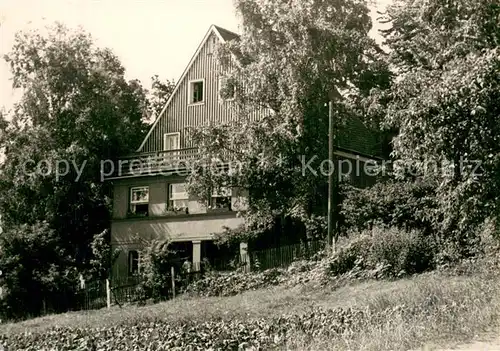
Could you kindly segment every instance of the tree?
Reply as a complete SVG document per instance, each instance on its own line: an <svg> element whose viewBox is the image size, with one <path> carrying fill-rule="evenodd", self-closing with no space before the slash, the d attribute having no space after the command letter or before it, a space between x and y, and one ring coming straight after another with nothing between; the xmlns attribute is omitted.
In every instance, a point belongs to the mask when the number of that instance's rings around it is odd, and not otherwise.
<svg viewBox="0 0 500 351"><path fill-rule="evenodd" d="M389 92L383 98L390 101L386 106L386 125L400 130L394 141L394 157L411 165L414 174L437 181L436 195L440 206L440 216L436 217L442 236L465 248L474 227L489 217L499 217L500 169L500 108L498 103L500 96L500 30L500 7L496 1L488 0L473 1L469 0L447 1L400 0L390 7L385 17L393 25L384 34L390 53L389 61L399 76Z"/></svg>
<svg viewBox="0 0 500 351"><path fill-rule="evenodd" d="M154 120L159 117L160 114L165 106L173 91L175 87L175 84L173 80L166 80L162 82L157 74L151 78L151 91L147 94L148 104L148 111L151 119Z"/></svg>
<svg viewBox="0 0 500 351"><path fill-rule="evenodd" d="M95 267L92 243L95 235L105 232L110 222L110 184L101 182L100 162L133 151L144 136L146 127L142 120L146 105L145 92L138 81L127 82L124 77L124 69L115 55L109 50L96 47L88 34L81 30L71 31L59 23L48 28L47 36L35 31L17 33L12 51L5 56L13 75L13 88L23 90L21 101L16 104L10 121L1 121L0 146L5 148L5 161L0 166L0 204L4 233L0 238L0 265L10 294L7 303L11 297L22 301L35 300L33 308L24 310L25 304L14 304L19 310L10 312L19 315L26 313L35 314L42 297L57 299L53 285L61 291L75 284L77 273ZM13 244L29 233L31 245L46 247L48 251L37 258L36 266L40 277L36 285L28 285L36 280L27 263L34 259L31 252ZM50 245L45 245L45 237L50 237ZM50 271L50 285L46 278ZM51 234L38 236L38 232ZM20 270L13 267L26 266Z"/></svg>
<svg viewBox="0 0 500 351"><path fill-rule="evenodd" d="M382 58L383 54L368 34L372 24L365 1L272 1L238 0L234 3L242 21L243 34L239 40L230 42L218 50L219 63L218 68L225 74L226 80L236 92L235 99L238 117L236 122L207 126L193 130L193 136L203 158L189 177L189 191L206 200L212 190L225 186L236 186L249 192L249 209L243 213L246 220L244 232L258 234L279 222L296 221L303 223L314 213L325 214L325 193L326 177L310 173L302 174L302 154L306 161L316 155L318 161L312 164L317 170L320 162L328 158L328 110L326 106L332 92L339 92L344 99L337 99L335 106L338 129L350 117L363 117L364 113L361 102L368 98L373 88L386 89L391 78ZM218 173L218 167L211 167L214 160L230 161L239 167ZM231 56L235 62L230 63Z"/></svg>

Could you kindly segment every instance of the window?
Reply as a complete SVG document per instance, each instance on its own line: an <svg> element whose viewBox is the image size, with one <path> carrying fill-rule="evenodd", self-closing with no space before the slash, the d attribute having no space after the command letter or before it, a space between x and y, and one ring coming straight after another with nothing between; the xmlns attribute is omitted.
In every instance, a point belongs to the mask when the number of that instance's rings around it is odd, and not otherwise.
<svg viewBox="0 0 500 351"><path fill-rule="evenodd" d="M218 191L214 190L210 199L210 201L209 208L213 210L214 209L224 209L231 210L231 201L232 193L230 188L224 187Z"/></svg>
<svg viewBox="0 0 500 351"><path fill-rule="evenodd" d="M128 274L131 275L136 275L139 271L139 256L138 251L132 250L128 252Z"/></svg>
<svg viewBox="0 0 500 351"><path fill-rule="evenodd" d="M198 80L194 81L190 81L189 86L189 103L192 104L203 103L204 99L204 80Z"/></svg>
<svg viewBox="0 0 500 351"><path fill-rule="evenodd" d="M169 191L168 197L169 195L168 209L174 211L178 211L187 210L188 206L188 195L186 191L186 183L173 183L169 184L168 193Z"/></svg>
<svg viewBox="0 0 500 351"><path fill-rule="evenodd" d="M130 195L130 212L135 215L148 216L149 210L149 187L145 186L146 187L135 187L131 188Z"/></svg>
<svg viewBox="0 0 500 351"><path fill-rule="evenodd" d="M174 133L168 133L164 134L164 150L167 151L172 150L176 150L180 148L180 134L181 133L178 132Z"/></svg>
<svg viewBox="0 0 500 351"><path fill-rule="evenodd" d="M232 80L225 77L220 77L219 80L219 99L224 100L230 100L234 99L236 90L234 82Z"/></svg>

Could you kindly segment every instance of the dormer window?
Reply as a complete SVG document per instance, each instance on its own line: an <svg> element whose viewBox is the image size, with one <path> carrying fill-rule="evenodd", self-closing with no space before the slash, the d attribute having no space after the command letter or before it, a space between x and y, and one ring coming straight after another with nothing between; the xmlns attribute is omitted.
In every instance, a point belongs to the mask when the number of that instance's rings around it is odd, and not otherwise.
<svg viewBox="0 0 500 351"><path fill-rule="evenodd" d="M205 80L202 79L198 80L194 80L189 82L189 91L188 96L189 100L189 104L200 104L204 102L204 81Z"/></svg>

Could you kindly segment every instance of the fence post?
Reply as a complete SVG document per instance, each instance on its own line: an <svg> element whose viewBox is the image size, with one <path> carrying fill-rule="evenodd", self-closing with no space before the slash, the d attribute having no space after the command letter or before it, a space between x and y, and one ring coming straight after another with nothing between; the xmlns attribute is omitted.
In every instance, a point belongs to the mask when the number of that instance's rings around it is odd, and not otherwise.
<svg viewBox="0 0 500 351"><path fill-rule="evenodd" d="M107 308L109 309L111 306L111 290L109 278L107 278L106 281L106 298Z"/></svg>
<svg viewBox="0 0 500 351"><path fill-rule="evenodd" d="M171 278L172 290L173 298L175 298L175 273L174 266L171 266Z"/></svg>
<svg viewBox="0 0 500 351"><path fill-rule="evenodd" d="M85 280L82 274L80 272L79 277L80 285L80 289L85 290Z"/></svg>
<svg viewBox="0 0 500 351"><path fill-rule="evenodd" d="M250 270L250 259L248 249L248 244L245 242L241 242L240 245L240 261L243 263L245 272L249 272Z"/></svg>
<svg viewBox="0 0 500 351"><path fill-rule="evenodd" d="M193 246L192 257L192 271L197 272L199 272L201 267L201 241L192 241Z"/></svg>

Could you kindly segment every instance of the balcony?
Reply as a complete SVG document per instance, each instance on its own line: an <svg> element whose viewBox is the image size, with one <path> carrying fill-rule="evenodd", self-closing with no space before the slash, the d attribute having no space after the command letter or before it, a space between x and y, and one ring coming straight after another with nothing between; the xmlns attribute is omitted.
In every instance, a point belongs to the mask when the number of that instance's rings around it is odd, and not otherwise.
<svg viewBox="0 0 500 351"><path fill-rule="evenodd" d="M159 175L186 174L193 166L199 158L198 148L188 148L184 149L143 153L139 153L123 157L113 162L107 161L102 165L101 172L103 179L109 180L116 179L138 177Z"/></svg>

